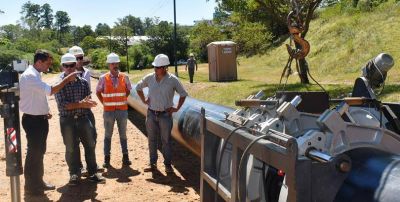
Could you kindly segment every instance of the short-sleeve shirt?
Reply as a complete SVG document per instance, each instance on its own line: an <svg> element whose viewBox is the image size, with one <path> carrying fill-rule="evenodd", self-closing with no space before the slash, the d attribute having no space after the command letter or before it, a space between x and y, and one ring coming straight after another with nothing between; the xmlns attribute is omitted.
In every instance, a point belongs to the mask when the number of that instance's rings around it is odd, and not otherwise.
<svg viewBox="0 0 400 202"><path fill-rule="evenodd" d="M48 104L46 95L51 95L51 86L45 83L41 79L41 74L34 67L30 65L23 73L20 77L19 85L20 87L20 96L19 107L21 112L33 115L44 115L48 114L50 110Z"/></svg>
<svg viewBox="0 0 400 202"><path fill-rule="evenodd" d="M105 82L105 75L107 74L104 74L100 76L99 81L96 88L96 92L100 92L102 93L104 92ZM125 82L127 90L128 91L129 91L133 88L132 87L128 76L120 72L119 73L118 75L123 74L121 75L125 76ZM113 84L114 88L115 87L117 86L119 82L118 80L118 76L113 76L115 75L111 74L110 73Z"/></svg>
<svg viewBox="0 0 400 202"><path fill-rule="evenodd" d="M194 69L196 64L196 60L192 58L190 58L187 60L187 64L190 69Z"/></svg>
<svg viewBox="0 0 400 202"><path fill-rule="evenodd" d="M173 99L175 91L182 97L186 97L188 94L181 83L176 76L172 75L173 74L168 73L164 76L160 82L157 82L155 73L150 73L144 77L141 81L139 81L136 87L136 90L142 91L144 87L148 87L148 97L150 101L149 106L150 109L158 111L164 111L169 108L174 106Z"/></svg>

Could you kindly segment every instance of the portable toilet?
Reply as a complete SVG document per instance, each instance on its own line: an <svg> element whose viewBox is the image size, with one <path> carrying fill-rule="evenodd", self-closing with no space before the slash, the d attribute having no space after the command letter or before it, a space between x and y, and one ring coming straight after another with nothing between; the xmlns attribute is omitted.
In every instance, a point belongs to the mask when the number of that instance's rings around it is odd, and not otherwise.
<svg viewBox="0 0 400 202"><path fill-rule="evenodd" d="M211 43L207 45L208 53L209 75L209 81L233 81L237 80L237 64L236 59L237 55L236 54L237 46L235 42L229 41L216 41Z"/></svg>

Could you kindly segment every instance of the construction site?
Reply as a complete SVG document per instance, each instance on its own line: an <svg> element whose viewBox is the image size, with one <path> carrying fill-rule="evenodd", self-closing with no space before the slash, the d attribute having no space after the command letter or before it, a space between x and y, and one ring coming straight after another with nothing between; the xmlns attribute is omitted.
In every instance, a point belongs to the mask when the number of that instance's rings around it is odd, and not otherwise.
<svg viewBox="0 0 400 202"><path fill-rule="evenodd" d="M77 45L63 49L61 58L52 57L51 53L36 51L33 63L18 59L9 64L0 63L0 126L3 130L0 145L0 201L145 201L258 202L361 201L399 201L400 151L400 118L398 57L400 53L387 43L381 44L384 36L366 44L379 44L380 48L369 52L355 49L354 41L364 33L360 31L356 38L346 30L350 25L342 25L339 35L349 40L331 47L343 46L344 52L326 56L327 48L320 45L325 42L334 43L330 38L319 39L321 34L329 35L326 30L342 23L343 18L350 16L360 24L369 22L365 19L360 19L359 14L347 13L334 20L331 15L345 3L338 1L292 1L287 4L283 19L286 36L275 49L271 48L267 53L243 57L245 44L228 39L211 41L204 46L206 61L196 63L195 55L191 51L187 59L178 60L176 30L175 26L173 55L157 54L148 63L144 56L136 62L130 72L127 32L122 47L127 59L111 51L102 58L106 68L97 68L94 51L89 54ZM48 121L43 156L43 175L39 185L32 185L32 172L26 164L32 156L32 130L27 125L27 117ZM71 122L64 122L66 116L77 122L83 118L94 130L95 139L88 143L85 135L73 134L74 148L70 149L65 126ZM48 114L34 114L44 103L36 103L27 108L26 89L34 89L34 84L25 85L31 71L35 71L36 78L50 87L40 87L40 93L27 91L32 102L47 91ZM374 4L359 4L357 9L363 9L362 5L371 5L369 12L381 15L400 15L400 4L397 0L378 6ZM127 111L126 141L117 114L111 130L113 138L109 137L109 111ZM323 57L332 62L336 58L344 66L336 69L324 69ZM101 39L110 42L120 37L106 36ZM165 116L171 123L170 128L162 125ZM230 3L217 1L221 9ZM56 62L60 71L49 69ZM160 124L157 129L152 128L153 120ZM229 12L240 13L234 5ZM344 55L353 55L350 59L343 62ZM94 146L91 158L88 144ZM81 166L77 172L78 155ZM387 22L400 24L398 19ZM139 37L151 41L153 37ZM47 58L39 59L43 53ZM72 154L71 150L81 151ZM29 162L38 165L42 162Z"/></svg>

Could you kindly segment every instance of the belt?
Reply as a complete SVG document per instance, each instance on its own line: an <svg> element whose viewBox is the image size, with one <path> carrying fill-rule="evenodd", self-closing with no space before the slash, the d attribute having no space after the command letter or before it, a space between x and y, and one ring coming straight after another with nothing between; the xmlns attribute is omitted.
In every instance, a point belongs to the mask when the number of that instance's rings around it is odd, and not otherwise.
<svg viewBox="0 0 400 202"><path fill-rule="evenodd" d="M33 115L24 113L23 116L31 118L44 119L48 119L48 116L46 115Z"/></svg>
<svg viewBox="0 0 400 202"><path fill-rule="evenodd" d="M149 108L148 109L149 111L156 115L166 113L166 111L159 111L153 110Z"/></svg>
<svg viewBox="0 0 400 202"><path fill-rule="evenodd" d="M74 113L76 114L74 114L63 116L61 117L67 118L71 118L78 119L79 118L88 116L88 114Z"/></svg>

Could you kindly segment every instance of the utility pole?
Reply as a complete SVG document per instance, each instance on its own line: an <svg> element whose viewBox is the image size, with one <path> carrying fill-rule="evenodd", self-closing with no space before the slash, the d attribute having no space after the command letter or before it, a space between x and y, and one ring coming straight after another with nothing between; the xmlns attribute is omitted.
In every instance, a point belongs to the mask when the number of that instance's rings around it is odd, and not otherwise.
<svg viewBox="0 0 400 202"><path fill-rule="evenodd" d="M175 70L175 74L178 78L179 76L178 77L177 61L177 56L176 52L177 52L176 48L177 40L176 23L176 0L172 1L174 2L174 60Z"/></svg>
<svg viewBox="0 0 400 202"><path fill-rule="evenodd" d="M127 65L127 71L129 74L129 68L130 70L129 66L128 53L128 39L127 35L128 37L127 32L127 28L125 25L125 43L126 53L126 57L127 63L126 61Z"/></svg>
<svg viewBox="0 0 400 202"><path fill-rule="evenodd" d="M109 51L111 54L112 50L112 38L111 40L112 36L112 31L110 28L109 39Z"/></svg>

